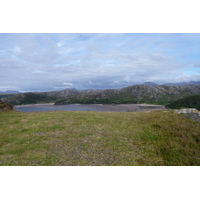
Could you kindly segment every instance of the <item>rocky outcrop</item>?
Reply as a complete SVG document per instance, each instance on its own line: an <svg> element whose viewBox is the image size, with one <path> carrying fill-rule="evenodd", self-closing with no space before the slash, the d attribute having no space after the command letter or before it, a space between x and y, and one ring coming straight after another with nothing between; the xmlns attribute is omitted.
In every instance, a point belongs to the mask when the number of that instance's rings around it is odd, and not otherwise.
<svg viewBox="0 0 200 200"><path fill-rule="evenodd" d="M196 110L198 109L192 108L190 109L184 109L176 110L173 112L180 114L181 113L185 114L192 113L198 113L200 116L200 111Z"/></svg>
<svg viewBox="0 0 200 200"><path fill-rule="evenodd" d="M0 100L0 112L3 111L9 111L13 110L13 106L9 104L5 103L4 102Z"/></svg>
<svg viewBox="0 0 200 200"><path fill-rule="evenodd" d="M179 114L183 113L186 117L192 118L193 120L198 121L200 122L200 111L196 110L198 109L192 108L190 109L186 109L174 110L174 112Z"/></svg>

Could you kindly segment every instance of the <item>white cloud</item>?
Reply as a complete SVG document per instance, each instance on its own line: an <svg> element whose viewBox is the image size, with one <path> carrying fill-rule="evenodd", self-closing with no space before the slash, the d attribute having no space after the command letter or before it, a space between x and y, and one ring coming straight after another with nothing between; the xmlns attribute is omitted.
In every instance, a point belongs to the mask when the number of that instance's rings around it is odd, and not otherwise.
<svg viewBox="0 0 200 200"><path fill-rule="evenodd" d="M19 46L15 46L13 49L14 53L16 54L20 54L22 52L20 47Z"/></svg>
<svg viewBox="0 0 200 200"><path fill-rule="evenodd" d="M64 82L63 85L68 86L73 86L75 84L71 83Z"/></svg>
<svg viewBox="0 0 200 200"><path fill-rule="evenodd" d="M132 81L131 80L129 76L125 76L123 79L124 81L128 82Z"/></svg>
<svg viewBox="0 0 200 200"><path fill-rule="evenodd" d="M58 47L61 47L65 45L65 42L59 41L57 44Z"/></svg>

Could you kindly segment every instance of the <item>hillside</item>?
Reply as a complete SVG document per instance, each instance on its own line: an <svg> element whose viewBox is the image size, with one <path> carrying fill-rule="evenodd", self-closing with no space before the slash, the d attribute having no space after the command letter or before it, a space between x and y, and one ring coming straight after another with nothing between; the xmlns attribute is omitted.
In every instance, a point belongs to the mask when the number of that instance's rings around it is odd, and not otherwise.
<svg viewBox="0 0 200 200"><path fill-rule="evenodd" d="M62 91L44 92L34 92L22 93L14 95L8 97L2 98L2 100L13 105L29 104L46 103L51 103L56 101L57 100L62 99L69 96L72 97L73 95L77 95L79 93L78 91L68 90L62 90Z"/></svg>
<svg viewBox="0 0 200 200"><path fill-rule="evenodd" d="M13 110L13 106L9 104L5 103L4 102L0 100L0 112L3 111L9 111Z"/></svg>
<svg viewBox="0 0 200 200"><path fill-rule="evenodd" d="M82 166L151 166L178 166L183 165L185 166L200 165L200 123L188 118L181 114L176 114L171 111L135 112L118 113L110 112L75 112L57 111L55 112L37 112L33 113L5 112L0 113L0 165L5 166L32 166L73 166L77 165Z"/></svg>
<svg viewBox="0 0 200 200"><path fill-rule="evenodd" d="M12 94L0 93L0 99L7 98L13 96L17 95L16 94Z"/></svg>
<svg viewBox="0 0 200 200"><path fill-rule="evenodd" d="M173 102L167 105L167 107L174 109L187 108L197 108L195 109L200 110L200 95L194 95L192 96L186 97Z"/></svg>
<svg viewBox="0 0 200 200"><path fill-rule="evenodd" d="M112 104L140 103L163 104L165 104L181 98L195 94L200 94L200 86L155 86L137 85L133 85L135 86L131 86L117 90L95 90L80 92L79 95L74 96L70 96L67 98L56 102L55 104L59 105L71 103L91 103L110 104L114 103Z"/></svg>
<svg viewBox="0 0 200 200"><path fill-rule="evenodd" d="M90 104L94 103L97 104L122 104L141 103L162 104L166 104L172 102L181 98L197 94L200 94L200 86L189 85L183 86L163 86L165 85L157 86L139 85L135 85L116 90L117 89L97 90L88 90L84 91L70 90L65 90L52 92L24 93L19 94L6 98L2 98L6 102L14 105L25 104L29 104L42 103L55 102L56 105L60 105L73 103Z"/></svg>

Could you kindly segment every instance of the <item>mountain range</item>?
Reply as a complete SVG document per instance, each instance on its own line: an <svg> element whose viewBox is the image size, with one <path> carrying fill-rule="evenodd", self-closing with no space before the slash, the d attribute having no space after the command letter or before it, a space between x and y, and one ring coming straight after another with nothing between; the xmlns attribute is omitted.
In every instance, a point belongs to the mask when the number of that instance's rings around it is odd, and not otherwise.
<svg viewBox="0 0 200 200"><path fill-rule="evenodd" d="M16 90L17 91L13 90L8 90L6 91L0 91L0 94L13 94L20 93L20 92Z"/></svg>
<svg viewBox="0 0 200 200"><path fill-rule="evenodd" d="M170 83L158 84L151 82L144 82L143 85L153 86L164 85L178 86L191 85L200 85L200 81L192 81L188 82L184 82L174 83Z"/></svg>
<svg viewBox="0 0 200 200"><path fill-rule="evenodd" d="M200 86L194 85L175 86L165 85L152 86L146 85L132 85L134 86L125 87L121 89L92 90L88 90L82 91L68 89L59 91L47 92L33 92L16 94L10 97L2 98L3 101L9 103L13 105L27 104L46 103L53 102L57 105L61 105L74 103L89 104L121 104L142 103L161 104L165 105L179 99L193 95L200 94Z"/></svg>
<svg viewBox="0 0 200 200"><path fill-rule="evenodd" d="M186 82L172 83L166 83L162 85L170 85L177 86L190 85L200 85L200 81L189 81L191 82Z"/></svg>

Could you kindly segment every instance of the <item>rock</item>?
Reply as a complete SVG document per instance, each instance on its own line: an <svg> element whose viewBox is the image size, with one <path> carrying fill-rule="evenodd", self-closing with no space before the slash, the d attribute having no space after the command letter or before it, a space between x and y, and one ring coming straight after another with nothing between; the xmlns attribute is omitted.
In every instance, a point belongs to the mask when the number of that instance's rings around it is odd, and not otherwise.
<svg viewBox="0 0 200 200"><path fill-rule="evenodd" d="M196 121L199 121L200 123L200 115L197 113L189 113L185 115L187 116L185 117L188 117Z"/></svg>
<svg viewBox="0 0 200 200"><path fill-rule="evenodd" d="M200 123L200 111L196 110L198 109L192 108L190 109L186 109L174 110L175 113L181 114L181 113L185 114L185 116L190 118L196 121L199 121Z"/></svg>
<svg viewBox="0 0 200 200"><path fill-rule="evenodd" d="M189 108L191 109L185 109L175 110L174 112L179 114L182 113L186 114L189 113L196 113L200 114L200 110L199 112L198 110L194 108Z"/></svg>
<svg viewBox="0 0 200 200"><path fill-rule="evenodd" d="M12 111L13 110L13 106L9 104L5 103L4 102L0 100L0 112L3 111Z"/></svg>

